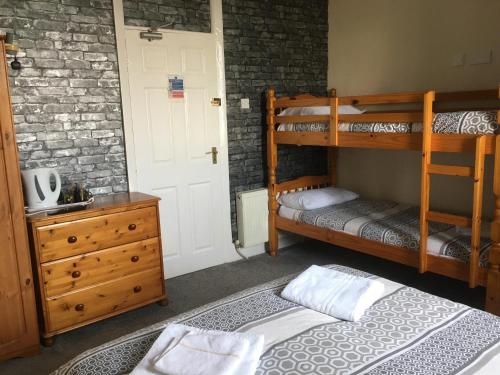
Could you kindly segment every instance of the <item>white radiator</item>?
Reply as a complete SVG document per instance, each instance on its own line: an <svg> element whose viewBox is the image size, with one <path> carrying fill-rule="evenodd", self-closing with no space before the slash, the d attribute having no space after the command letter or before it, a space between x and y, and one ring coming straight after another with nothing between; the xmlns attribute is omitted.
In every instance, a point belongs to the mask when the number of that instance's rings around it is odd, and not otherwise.
<svg viewBox="0 0 500 375"><path fill-rule="evenodd" d="M239 242L242 247L248 247L264 243L268 241L268 196L267 189L259 189L237 193L236 201L237 211L237 221Z"/></svg>

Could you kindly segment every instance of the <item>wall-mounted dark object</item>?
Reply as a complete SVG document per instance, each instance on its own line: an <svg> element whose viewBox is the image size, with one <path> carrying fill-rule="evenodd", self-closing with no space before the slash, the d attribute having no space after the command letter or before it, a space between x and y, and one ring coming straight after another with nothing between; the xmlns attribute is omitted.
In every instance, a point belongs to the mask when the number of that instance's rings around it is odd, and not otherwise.
<svg viewBox="0 0 500 375"><path fill-rule="evenodd" d="M11 68L14 70L21 70L22 66L20 62L17 59L17 55L15 58L14 56L14 61L11 62Z"/></svg>
<svg viewBox="0 0 500 375"><path fill-rule="evenodd" d="M6 35L5 43L8 45L12 45L14 42L14 33L10 32L7 32Z"/></svg>
<svg viewBox="0 0 500 375"><path fill-rule="evenodd" d="M14 34L10 32L6 33L5 47L6 53L9 56L16 56L19 51L19 47L16 42L15 44L14 38Z"/></svg>
<svg viewBox="0 0 500 375"><path fill-rule="evenodd" d="M8 56L14 56L14 61L11 62L11 68L14 70L19 70L22 68L21 64L17 59L17 55L19 51L19 46L15 43L14 38L14 33L10 32L9 32L7 33L6 34L6 40L5 49Z"/></svg>
<svg viewBox="0 0 500 375"><path fill-rule="evenodd" d="M150 28L147 32L140 32L140 38L148 40L150 42L154 40L161 40L163 37L162 33L157 31L160 28L172 28L169 26L173 26L173 22L171 22L171 23L159 25L160 26L154 26Z"/></svg>

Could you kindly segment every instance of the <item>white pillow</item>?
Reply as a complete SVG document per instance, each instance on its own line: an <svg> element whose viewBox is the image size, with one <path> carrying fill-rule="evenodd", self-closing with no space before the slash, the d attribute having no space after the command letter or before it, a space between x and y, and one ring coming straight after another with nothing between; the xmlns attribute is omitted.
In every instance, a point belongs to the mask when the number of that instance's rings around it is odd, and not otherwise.
<svg viewBox="0 0 500 375"><path fill-rule="evenodd" d="M330 115L330 106L315 106L313 107L293 107L287 108L281 112L280 112L278 116L314 115ZM361 114L367 111L364 109L360 109L354 106L350 105L340 105L338 108L338 112L340 115L349 114Z"/></svg>
<svg viewBox="0 0 500 375"><path fill-rule="evenodd" d="M338 204L353 200L359 197L359 195L351 191L344 189L332 187L326 187L328 188L315 189L289 193L280 196L278 202L282 205L290 208L302 210L310 210Z"/></svg>
<svg viewBox="0 0 500 375"><path fill-rule="evenodd" d="M367 111L363 108L359 108L352 105L340 105L338 108L338 114L342 115L353 114L361 114Z"/></svg>

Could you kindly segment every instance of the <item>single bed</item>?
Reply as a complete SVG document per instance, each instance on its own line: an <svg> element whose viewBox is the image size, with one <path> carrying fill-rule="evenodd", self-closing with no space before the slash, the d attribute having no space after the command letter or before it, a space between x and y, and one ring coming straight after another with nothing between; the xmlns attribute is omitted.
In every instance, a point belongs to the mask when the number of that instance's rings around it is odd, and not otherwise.
<svg viewBox="0 0 500 375"><path fill-rule="evenodd" d="M387 244L412 250L419 252L420 229L419 208L413 206L395 203L390 201L356 199L342 204L310 210L302 210L292 209L281 205L277 214L281 217L299 222L346 233L351 235ZM471 237L470 232L453 225L433 222L429 224L428 252L432 254L455 259L466 263L469 262ZM488 260L488 250L492 243L487 233L488 225L484 225L486 230L481 239L479 263L481 267L486 267Z"/></svg>
<svg viewBox="0 0 500 375"><path fill-rule="evenodd" d="M469 134L477 135L481 134L488 135L494 134L498 131L497 116L495 111L458 111L456 112L450 112L436 113L434 117L433 126L433 132L441 134ZM345 132L380 133L422 133L422 123L418 122L413 123L407 122L340 122L338 126L338 132ZM329 132L329 122L301 122L299 123L282 123L277 127L277 131L310 132ZM318 114L329 113L330 107L317 107L324 110L317 110Z"/></svg>
<svg viewBox="0 0 500 375"><path fill-rule="evenodd" d="M241 292L136 332L85 352L55 371L54 375L126 374L131 371L145 354L168 323L179 322L195 327L216 330L260 333L265 335L265 350L256 374L260 375L339 374L496 374L500 364L500 318L485 312L457 303L360 271L337 265L326 266L346 273L379 280L385 284L385 295L374 304L358 322L342 321L295 304L281 298L280 292L292 276L279 279Z"/></svg>

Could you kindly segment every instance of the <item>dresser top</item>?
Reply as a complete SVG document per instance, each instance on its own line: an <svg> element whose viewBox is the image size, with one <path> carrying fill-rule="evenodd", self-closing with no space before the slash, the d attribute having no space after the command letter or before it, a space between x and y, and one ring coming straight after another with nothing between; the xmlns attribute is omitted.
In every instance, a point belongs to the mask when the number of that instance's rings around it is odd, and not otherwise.
<svg viewBox="0 0 500 375"><path fill-rule="evenodd" d="M127 193L120 193L103 196L96 196L94 202L83 209L51 214L43 213L36 214L26 217L28 223L32 223L37 225L46 225L82 219L89 217L97 216L114 212L118 212L141 207L154 205L159 201L158 197L152 196L147 194L136 192L131 192Z"/></svg>

